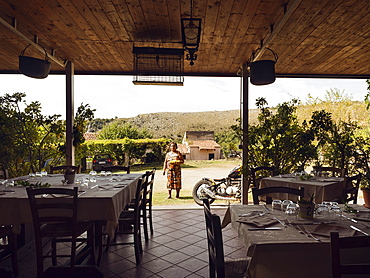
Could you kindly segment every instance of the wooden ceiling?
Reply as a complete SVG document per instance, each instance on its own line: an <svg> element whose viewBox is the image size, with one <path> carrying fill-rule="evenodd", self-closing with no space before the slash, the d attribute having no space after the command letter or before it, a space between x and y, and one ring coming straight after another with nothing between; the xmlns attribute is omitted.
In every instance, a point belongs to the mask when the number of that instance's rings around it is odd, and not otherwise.
<svg viewBox="0 0 370 278"><path fill-rule="evenodd" d="M185 60L184 75L223 76L235 76L242 65L246 63L254 50L262 46L258 59L271 59L270 51L265 51L266 46L279 55L276 65L277 76L330 76L358 78L370 78L370 4L368 0L193 0L193 17L202 18L202 31L197 60L193 67ZM133 47L182 48L180 24L180 17L190 17L190 0L0 0L0 73L18 73L18 55L29 44L25 39L33 40L36 35L38 42L63 65L52 62L52 73L64 72L63 62L68 60L74 63L76 74L133 74ZM43 56L35 47L28 47L26 55L40 58ZM13 31L11 26L17 26Z"/></svg>

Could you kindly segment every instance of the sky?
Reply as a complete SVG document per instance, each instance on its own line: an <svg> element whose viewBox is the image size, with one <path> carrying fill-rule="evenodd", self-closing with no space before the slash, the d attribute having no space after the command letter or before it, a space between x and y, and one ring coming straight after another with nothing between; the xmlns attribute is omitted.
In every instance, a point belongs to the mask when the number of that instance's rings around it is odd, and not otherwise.
<svg viewBox="0 0 370 278"><path fill-rule="evenodd" d="M193 112L234 110L240 108L240 86L241 78L237 77L184 77L184 86L133 85L133 76L84 76L76 75L74 80L75 86L75 110L81 103L88 104L95 110L95 118L125 118L132 117L142 114L161 112ZM317 97L323 98L326 92L331 89L337 89L344 92L353 100L363 101L367 91L366 79L325 79L277 78L275 83L263 86L249 85L249 108L255 108L255 100L259 97L265 97L270 107L297 97L303 101L307 99L308 94ZM60 114L65 120L65 75L50 75L45 79L35 79L20 74L12 75L1 74L0 79L1 87L0 96L17 92L26 92L26 102L39 101L42 107L42 114L47 115Z"/></svg>

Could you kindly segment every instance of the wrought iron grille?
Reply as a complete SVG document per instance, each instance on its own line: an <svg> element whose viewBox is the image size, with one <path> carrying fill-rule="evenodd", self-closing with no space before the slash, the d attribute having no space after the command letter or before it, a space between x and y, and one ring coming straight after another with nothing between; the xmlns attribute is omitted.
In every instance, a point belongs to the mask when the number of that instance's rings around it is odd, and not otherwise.
<svg viewBox="0 0 370 278"><path fill-rule="evenodd" d="M182 49L163 48L141 47L134 47L133 51L134 55L134 78L133 83L139 85L173 85L182 86L184 81L183 71L184 65L184 50Z"/></svg>

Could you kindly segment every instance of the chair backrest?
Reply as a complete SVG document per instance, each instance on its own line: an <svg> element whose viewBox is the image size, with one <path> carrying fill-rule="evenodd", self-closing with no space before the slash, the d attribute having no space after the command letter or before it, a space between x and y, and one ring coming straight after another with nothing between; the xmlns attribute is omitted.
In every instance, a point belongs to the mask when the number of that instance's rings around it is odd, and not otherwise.
<svg viewBox="0 0 370 278"><path fill-rule="evenodd" d="M214 277L221 278L225 278L225 265L224 258L223 241L221 227L220 216L211 213L210 207L208 199L203 199L204 213L205 214L206 230L208 244L209 260L209 277L214 278Z"/></svg>
<svg viewBox="0 0 370 278"><path fill-rule="evenodd" d="M71 259L70 264L73 268L75 264L76 250L77 226L77 211L78 187L74 187L73 189L65 188L40 188L34 189L31 187L27 187L27 192L32 216L36 247L37 248L41 247L37 252L42 256L42 237L56 236L56 233L61 233L61 231L50 231L42 229L45 224L55 224L57 223L66 227L71 227L67 234L71 235Z"/></svg>
<svg viewBox="0 0 370 278"><path fill-rule="evenodd" d="M342 198L344 203L351 201L353 201L354 204L357 204L358 190L359 190L362 174L360 173L356 175L351 177L346 177L344 178L345 184L344 192L343 194L343 198Z"/></svg>
<svg viewBox="0 0 370 278"><path fill-rule="evenodd" d="M275 167L271 166L262 166L253 168L250 169L251 171L252 187L259 187L260 181L263 177L273 176L275 171Z"/></svg>
<svg viewBox="0 0 370 278"><path fill-rule="evenodd" d="M150 206L152 202L153 188L154 182L154 178L156 170L154 167L151 171L147 171L146 173L147 179L147 185L145 195L146 200L146 204L147 202Z"/></svg>
<svg viewBox="0 0 370 278"><path fill-rule="evenodd" d="M103 167L102 170L105 171L110 171L114 172L119 171L126 171L126 174L130 174L130 165L128 166L121 166L117 165L115 166L111 166Z"/></svg>
<svg viewBox="0 0 370 278"><path fill-rule="evenodd" d="M134 211L135 225L137 225L137 227L140 227L140 216L142 208L142 207L144 204L145 193L147 185L146 173L138 180L135 196L134 203Z"/></svg>
<svg viewBox="0 0 370 278"><path fill-rule="evenodd" d="M70 165L60 165L58 166L50 166L50 173L52 174L56 171L66 170L67 169L73 169L77 174L81 173L81 165L76 166Z"/></svg>
<svg viewBox="0 0 370 278"><path fill-rule="evenodd" d="M259 203L259 196L262 196L274 193L286 193L299 196L302 198L304 197L304 187L300 187L299 189L295 188L283 187L267 187L265 188L252 188L253 203L256 205L260 204ZM270 204L272 201L271 197L266 196L266 203Z"/></svg>
<svg viewBox="0 0 370 278"><path fill-rule="evenodd" d="M340 278L342 274L370 274L370 263L350 263L352 264L345 263L345 264L341 262L341 250L353 248L360 248L365 247L370 248L370 237L368 236L345 237L339 238L339 232L331 232L330 237L330 244L332 263L332 278Z"/></svg>
<svg viewBox="0 0 370 278"><path fill-rule="evenodd" d="M0 178L7 179L9 178L8 171L3 165L0 165Z"/></svg>
<svg viewBox="0 0 370 278"><path fill-rule="evenodd" d="M345 168L327 167L318 166L314 166L313 169L313 171L327 172L331 172L332 174L332 176L336 176L345 177L345 176L347 173L347 169Z"/></svg>

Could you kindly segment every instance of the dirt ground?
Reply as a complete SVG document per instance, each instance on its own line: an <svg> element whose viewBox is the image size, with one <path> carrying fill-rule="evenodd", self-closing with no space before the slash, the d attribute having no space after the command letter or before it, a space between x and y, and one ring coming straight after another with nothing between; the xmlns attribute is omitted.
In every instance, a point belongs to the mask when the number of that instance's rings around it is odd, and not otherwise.
<svg viewBox="0 0 370 278"><path fill-rule="evenodd" d="M213 179L226 177L232 169L236 166L241 162L233 161L231 162L226 162L223 164L219 164L205 167L201 168L182 168L182 184L183 190L192 190L193 186L203 177L208 177ZM165 190L166 188L166 176L163 175L162 169L158 169L156 173L154 185L157 191L159 191L161 187Z"/></svg>
<svg viewBox="0 0 370 278"><path fill-rule="evenodd" d="M241 163L240 161L226 161L221 164L208 165L204 167L198 168L182 168L182 189L180 194L181 198L178 200L173 198L172 200L164 200L167 195L166 182L166 176L163 175L163 170L158 168L155 176L154 187L154 198L153 205L179 205L187 203L188 204L195 204L192 198L192 190L195 184L204 177L208 177L213 179L222 178L226 177L232 169ZM176 192L172 192L172 196L174 196Z"/></svg>

